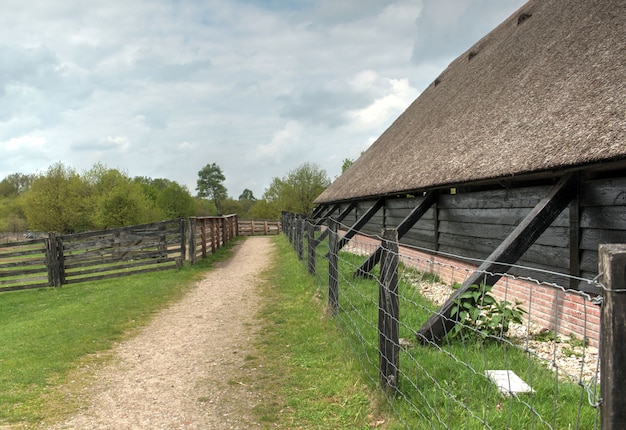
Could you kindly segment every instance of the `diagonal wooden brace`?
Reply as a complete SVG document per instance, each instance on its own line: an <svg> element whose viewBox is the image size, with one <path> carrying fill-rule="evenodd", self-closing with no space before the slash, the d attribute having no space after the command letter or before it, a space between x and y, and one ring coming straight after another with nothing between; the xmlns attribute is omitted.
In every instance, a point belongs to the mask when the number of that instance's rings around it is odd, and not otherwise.
<svg viewBox="0 0 626 430"><path fill-rule="evenodd" d="M554 221L576 195L578 179L576 175L571 174L565 176L553 187L548 195L538 203L510 234L463 284L420 329L416 334L417 338L422 344L437 343L443 338L454 325L455 321L451 317L451 311L458 299L471 285L483 283L493 286L528 249Z"/></svg>

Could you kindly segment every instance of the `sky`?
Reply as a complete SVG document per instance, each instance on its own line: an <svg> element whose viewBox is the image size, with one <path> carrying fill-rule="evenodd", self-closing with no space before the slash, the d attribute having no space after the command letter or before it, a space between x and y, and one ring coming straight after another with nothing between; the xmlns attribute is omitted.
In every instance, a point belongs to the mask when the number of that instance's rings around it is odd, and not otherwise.
<svg viewBox="0 0 626 430"><path fill-rule="evenodd" d="M3 12L0 16L0 180L12 173L43 173L58 161L82 174L98 163L130 175L169 179L186 186L194 196L199 170L215 162L223 171L229 195L235 199L247 188L259 199L274 178L283 178L304 163L315 163L332 180L339 176L344 159L356 160L451 62L525 3L521 0L93 0L3 0Z"/></svg>

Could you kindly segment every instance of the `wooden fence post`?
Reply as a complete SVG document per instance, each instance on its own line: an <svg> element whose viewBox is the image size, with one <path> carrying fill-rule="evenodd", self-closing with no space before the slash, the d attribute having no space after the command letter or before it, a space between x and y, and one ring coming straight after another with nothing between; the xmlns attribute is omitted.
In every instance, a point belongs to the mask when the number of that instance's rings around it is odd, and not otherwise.
<svg viewBox="0 0 626 430"><path fill-rule="evenodd" d="M338 280L338 246L339 241L337 232L338 228L337 222L332 219L328 219L328 225L329 233L328 237L329 241L329 250L328 254L329 266L329 284L328 305L329 311L332 315L336 315L338 311L338 291L339 287Z"/></svg>
<svg viewBox="0 0 626 430"><path fill-rule="evenodd" d="M228 242L228 235L227 220L224 216L219 220L221 221L222 237L222 246L226 246Z"/></svg>
<svg viewBox="0 0 626 430"><path fill-rule="evenodd" d="M311 275L316 273L316 253L315 249L316 247L315 230L315 226L313 223L304 221L306 222L307 231L308 267L308 271Z"/></svg>
<svg viewBox="0 0 626 430"><path fill-rule="evenodd" d="M215 225L214 220L215 219L211 218L209 219L209 223L210 229L209 227L210 233L211 248L211 252L213 255L216 251L215 231Z"/></svg>
<svg viewBox="0 0 626 430"><path fill-rule="evenodd" d="M202 258L206 258L207 256L207 243L206 220L207 219L204 218L200 219L200 230L201 242Z"/></svg>
<svg viewBox="0 0 626 430"><path fill-rule="evenodd" d="M186 259L186 219L181 217L180 222L180 233L181 239L180 254L179 263L177 260L177 266L183 267L183 263Z"/></svg>
<svg viewBox="0 0 626 430"><path fill-rule="evenodd" d="M396 229L384 229L382 244L383 253L380 264L379 293L379 314L378 318L379 350L380 380L382 387L388 389L396 389L398 382L399 350L399 313L398 290L398 265L399 261L398 250L398 233Z"/></svg>
<svg viewBox="0 0 626 430"><path fill-rule="evenodd" d="M599 271L602 275L603 293L603 302L601 314L600 365L601 383L601 430L616 430L626 428L626 368L624 364L626 360L626 314L624 310L626 306L626 244L601 244L599 248Z"/></svg>
<svg viewBox="0 0 626 430"><path fill-rule="evenodd" d="M46 253L46 264L48 272L48 281L50 286L59 287L62 285L62 272L60 266L61 262L59 258L58 247L58 239L55 233L49 233L48 237L45 241Z"/></svg>
<svg viewBox="0 0 626 430"><path fill-rule="evenodd" d="M195 239L196 221L196 217L190 217L188 225L188 256L190 264L195 264L196 260Z"/></svg>
<svg viewBox="0 0 626 430"><path fill-rule="evenodd" d="M301 262L303 259L303 244L304 220L300 218L298 218L296 222L296 246L298 258Z"/></svg>

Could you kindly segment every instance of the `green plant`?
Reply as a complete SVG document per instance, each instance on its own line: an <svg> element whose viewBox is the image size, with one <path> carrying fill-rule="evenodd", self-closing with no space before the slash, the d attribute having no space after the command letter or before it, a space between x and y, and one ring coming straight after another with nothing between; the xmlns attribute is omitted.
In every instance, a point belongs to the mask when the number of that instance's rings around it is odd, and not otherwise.
<svg viewBox="0 0 626 430"><path fill-rule="evenodd" d="M498 301L491 293L493 287L485 284L478 285L474 284L459 296L451 311L451 316L457 322L448 334L451 338L472 333L478 335L483 341L489 337L501 336L507 332L511 323L522 323L523 315L527 312L520 307L521 302L514 303L504 300Z"/></svg>

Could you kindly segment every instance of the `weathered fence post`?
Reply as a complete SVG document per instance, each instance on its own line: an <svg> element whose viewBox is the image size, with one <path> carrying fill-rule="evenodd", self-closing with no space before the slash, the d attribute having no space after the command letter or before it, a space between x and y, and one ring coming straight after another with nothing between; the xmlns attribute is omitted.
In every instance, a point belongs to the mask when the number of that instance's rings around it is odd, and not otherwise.
<svg viewBox="0 0 626 430"><path fill-rule="evenodd" d="M200 232L201 242L202 258L206 258L207 256L207 240L206 223L206 219L201 217L200 222Z"/></svg>
<svg viewBox="0 0 626 430"><path fill-rule="evenodd" d="M188 224L188 256L190 264L195 264L196 260L195 239L196 221L196 217L190 217Z"/></svg>
<svg viewBox="0 0 626 430"><path fill-rule="evenodd" d="M338 310L338 254L338 242L339 244L337 229L338 231L338 223L332 219L328 219L328 225L329 233L328 237L329 241L329 250L328 254L329 266L329 285L328 304L329 312L333 315L337 314Z"/></svg>
<svg viewBox="0 0 626 430"><path fill-rule="evenodd" d="M383 253L380 264L379 293L379 315L378 320L380 381L383 388L396 390L398 382L399 350L399 313L398 290L398 266L399 262L398 251L398 233L396 229L384 229L382 244Z"/></svg>
<svg viewBox="0 0 626 430"><path fill-rule="evenodd" d="M46 263L48 271L48 281L50 286L59 287L62 285L62 276L61 261L59 257L58 247L58 238L55 233L49 233L48 237L45 241L46 253Z"/></svg>
<svg viewBox="0 0 626 430"><path fill-rule="evenodd" d="M180 222L180 238L181 242L180 247L180 256L177 260L177 265L179 268L183 266L184 261L186 260L186 219L181 217Z"/></svg>
<svg viewBox="0 0 626 430"><path fill-rule="evenodd" d="M601 244L599 248L599 271L602 275L603 293L603 302L601 314L600 364L601 384L601 430L607 430L626 429L626 366L626 345L624 341L626 337L626 284L626 244Z"/></svg>
<svg viewBox="0 0 626 430"><path fill-rule="evenodd" d="M316 273L316 254L315 247L316 249L315 229L315 225L310 222L306 223L307 228L307 232L308 266L308 271L311 275Z"/></svg>
<svg viewBox="0 0 626 430"><path fill-rule="evenodd" d="M302 218L298 218L296 222L296 247L298 258L301 262L303 259L303 243L304 233L303 235L304 227L304 221Z"/></svg>

